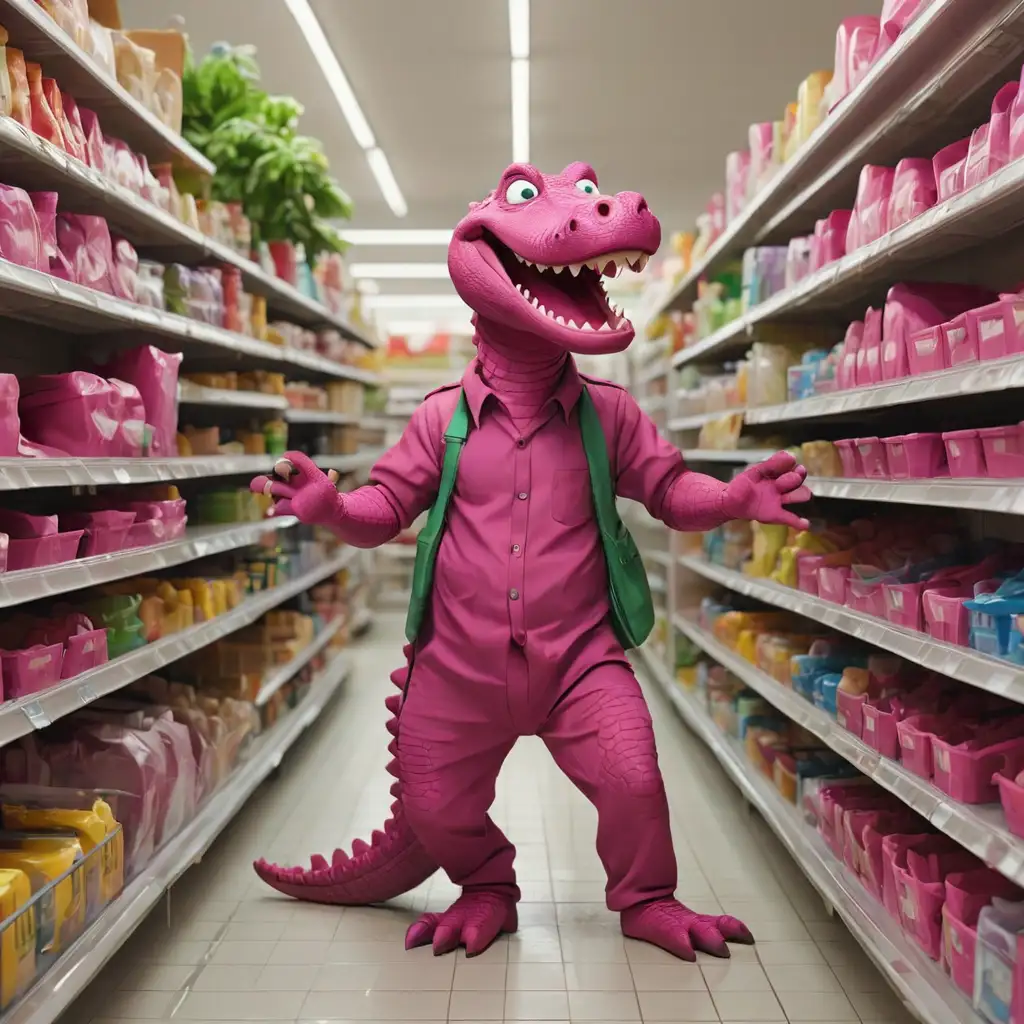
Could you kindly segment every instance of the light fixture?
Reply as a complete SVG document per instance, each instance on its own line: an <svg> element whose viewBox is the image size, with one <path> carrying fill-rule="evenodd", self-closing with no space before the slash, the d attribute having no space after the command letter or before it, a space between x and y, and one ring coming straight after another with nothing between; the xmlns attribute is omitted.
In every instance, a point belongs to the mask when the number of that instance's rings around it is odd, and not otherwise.
<svg viewBox="0 0 1024 1024"><path fill-rule="evenodd" d="M530 56L530 9L529 0L509 0L508 7L511 55L513 59L520 59L527 60Z"/></svg>
<svg viewBox="0 0 1024 1024"><path fill-rule="evenodd" d="M343 69L308 0L285 0L285 4L304 36L347 122L355 140L365 154L371 170L385 200L395 215L400 218L407 214L407 206L384 153L377 145L375 137Z"/></svg>
<svg viewBox="0 0 1024 1024"><path fill-rule="evenodd" d="M353 278L371 278L396 280L407 279L432 280L447 279L449 275L447 264L442 262L434 263L421 262L423 263L353 263L348 270Z"/></svg>
<svg viewBox="0 0 1024 1024"><path fill-rule="evenodd" d="M403 195L395 179L385 154L378 146L366 151L366 156L372 173L385 200L396 217L406 217L408 208Z"/></svg>
<svg viewBox="0 0 1024 1024"><path fill-rule="evenodd" d="M340 233L343 239L351 245L376 246L447 246L452 238L451 229L349 229L341 228Z"/></svg>
<svg viewBox="0 0 1024 1024"><path fill-rule="evenodd" d="M366 304L369 308L378 309L447 309L460 310L464 309L468 312L469 308L457 294L445 294L427 293L425 294L379 294L366 297Z"/></svg>
<svg viewBox="0 0 1024 1024"><path fill-rule="evenodd" d="M513 163L528 163L530 159L530 63L528 59L513 59L511 65L512 154Z"/></svg>

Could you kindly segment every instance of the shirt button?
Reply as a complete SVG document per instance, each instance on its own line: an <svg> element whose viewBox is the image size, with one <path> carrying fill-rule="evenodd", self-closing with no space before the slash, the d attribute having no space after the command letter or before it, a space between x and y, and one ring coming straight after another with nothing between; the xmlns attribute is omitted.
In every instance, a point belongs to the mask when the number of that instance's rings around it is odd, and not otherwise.
<svg viewBox="0 0 1024 1024"><path fill-rule="evenodd" d="M517 553L521 550L520 545L517 543L512 545L512 549L511 549L513 553Z"/></svg>
<svg viewBox="0 0 1024 1024"><path fill-rule="evenodd" d="M514 601L519 599L519 591L516 589L511 589L509 592L510 599Z"/></svg>
<svg viewBox="0 0 1024 1024"><path fill-rule="evenodd" d="M518 438L516 444L517 442L517 447L521 448L525 448L526 442L524 438Z"/></svg>
<svg viewBox="0 0 1024 1024"><path fill-rule="evenodd" d="M526 500L528 496L527 492L523 491L524 492L519 492L517 496L519 500Z"/></svg>

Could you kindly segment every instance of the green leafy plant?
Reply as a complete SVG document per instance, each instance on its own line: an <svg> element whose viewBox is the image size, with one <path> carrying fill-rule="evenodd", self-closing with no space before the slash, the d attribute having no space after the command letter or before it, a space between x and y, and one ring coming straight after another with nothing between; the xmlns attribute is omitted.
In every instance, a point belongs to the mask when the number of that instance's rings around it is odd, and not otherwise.
<svg viewBox="0 0 1024 1024"><path fill-rule="evenodd" d="M212 183L212 198L226 202L239 202L252 223L255 242L286 240L303 246L310 263L320 253L344 251L344 242L328 220L351 218L352 201L330 174L328 163L319 141L298 133L298 124L305 108L292 97L269 95L259 87L260 75L254 48L218 45L197 65L190 58L183 79L183 133L186 139L218 167Z"/></svg>

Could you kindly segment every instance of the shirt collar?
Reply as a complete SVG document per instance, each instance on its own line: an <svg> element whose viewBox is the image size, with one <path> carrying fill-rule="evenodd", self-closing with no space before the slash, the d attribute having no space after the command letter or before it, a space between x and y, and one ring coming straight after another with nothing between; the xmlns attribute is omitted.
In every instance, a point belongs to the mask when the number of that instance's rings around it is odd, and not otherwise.
<svg viewBox="0 0 1024 1024"><path fill-rule="evenodd" d="M462 386L466 395L467 403L475 425L479 428L482 409L489 397L497 397L495 393L484 380L480 372L480 365L478 359L474 358L466 369L462 379ZM567 360L559 383L552 397L562 410L563 415L567 422L583 390L583 383L571 354Z"/></svg>

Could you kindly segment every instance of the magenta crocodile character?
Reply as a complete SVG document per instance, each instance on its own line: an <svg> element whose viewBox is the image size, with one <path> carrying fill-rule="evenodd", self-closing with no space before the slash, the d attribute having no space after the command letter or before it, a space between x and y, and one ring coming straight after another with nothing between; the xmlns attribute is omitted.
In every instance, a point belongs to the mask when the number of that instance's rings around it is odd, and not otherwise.
<svg viewBox="0 0 1024 1024"><path fill-rule="evenodd" d="M462 892L448 911L424 914L408 929L406 948L432 943L436 955L463 946L473 956L518 927L515 847L488 815L501 765L520 736L541 736L556 763L598 810L597 850L607 874L607 906L620 914L622 932L692 961L697 950L728 957L727 942L752 943L751 932L734 917L697 914L676 900L677 866L649 709L610 619L609 584L578 416L584 388L599 416L616 493L638 502L674 531L707 531L735 518L807 528L788 505L809 500L804 471L788 453L777 454L726 483L691 471L624 388L579 374L572 355L623 352L634 338L634 328L606 298L601 279L627 266L639 272L660 245L660 225L639 193L602 194L592 168L578 162L548 176L525 164L508 167L492 195L471 206L449 243L448 265L455 288L474 312L476 355L460 382L436 390L417 408L399 442L376 463L368 485L345 494L302 453L288 453L274 478L258 477L252 488L276 497L275 512L328 527L350 545L369 549L391 541L433 505L441 484L445 434L463 394L472 420L436 561L424 627L405 649L407 664L390 677L401 692L388 698L393 805L382 831L304 869L257 862L255 871L274 889L301 900L343 905L379 904L416 888L441 867Z"/></svg>

